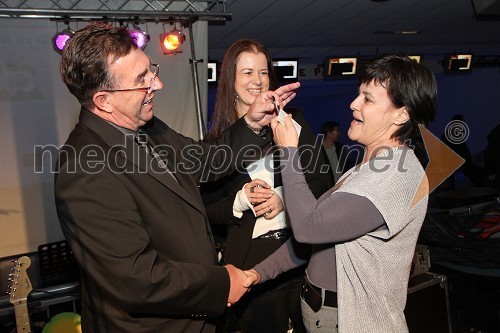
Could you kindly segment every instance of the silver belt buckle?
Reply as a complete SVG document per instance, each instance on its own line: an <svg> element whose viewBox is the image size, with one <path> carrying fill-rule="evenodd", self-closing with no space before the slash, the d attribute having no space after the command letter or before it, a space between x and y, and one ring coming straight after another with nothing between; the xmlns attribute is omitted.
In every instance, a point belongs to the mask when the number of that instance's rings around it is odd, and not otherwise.
<svg viewBox="0 0 500 333"><path fill-rule="evenodd" d="M275 239L279 239L286 236L287 235L287 231L285 230L279 230L273 233L273 236Z"/></svg>

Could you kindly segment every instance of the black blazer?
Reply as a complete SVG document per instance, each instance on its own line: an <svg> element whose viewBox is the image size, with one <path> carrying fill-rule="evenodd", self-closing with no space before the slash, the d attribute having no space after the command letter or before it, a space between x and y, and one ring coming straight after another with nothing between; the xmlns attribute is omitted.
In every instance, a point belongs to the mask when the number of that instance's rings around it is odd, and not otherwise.
<svg viewBox="0 0 500 333"><path fill-rule="evenodd" d="M245 211L241 218L234 217L232 210L236 193L247 183L252 180L245 170L210 184L203 192L210 224L215 225L220 224L227 225L227 236L225 242L225 261L243 269L250 269L275 251L287 239L283 239L279 242L268 242L260 244L259 250L255 252L253 257L248 256L256 219L250 210ZM333 178L328 169L328 164L323 153L321 140L317 138L298 109L292 108L286 110L302 127L299 139L299 150L301 154L301 162L307 182L311 190L317 198L333 186ZM279 163L275 156L275 163L274 184L275 188L283 184L279 171ZM300 252L307 252L301 248Z"/></svg>
<svg viewBox="0 0 500 333"><path fill-rule="evenodd" d="M156 117L143 127L160 152L167 152L169 168L174 172L178 182L168 174L156 172L152 169L160 170L157 163L118 129L90 112L81 110L79 122L71 133L59 156L59 169L55 179L55 197L57 210L62 229L81 269L82 307L82 328L84 332L96 333L129 332L215 332L214 318L224 312L229 291L229 277L225 268L217 265L215 247L198 186L201 176L213 181L233 171L238 151L270 142L271 137L258 137L240 121L226 131L219 142L228 146L217 149L178 134Z"/></svg>

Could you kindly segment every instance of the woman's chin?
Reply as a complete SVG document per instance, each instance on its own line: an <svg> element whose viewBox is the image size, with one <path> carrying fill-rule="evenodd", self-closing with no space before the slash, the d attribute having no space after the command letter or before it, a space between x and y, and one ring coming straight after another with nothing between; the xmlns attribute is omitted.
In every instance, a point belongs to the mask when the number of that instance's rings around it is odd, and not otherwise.
<svg viewBox="0 0 500 333"><path fill-rule="evenodd" d="M348 138L352 141L358 142L357 141L357 140L359 137L355 132L357 131L351 127L350 127L347 133Z"/></svg>

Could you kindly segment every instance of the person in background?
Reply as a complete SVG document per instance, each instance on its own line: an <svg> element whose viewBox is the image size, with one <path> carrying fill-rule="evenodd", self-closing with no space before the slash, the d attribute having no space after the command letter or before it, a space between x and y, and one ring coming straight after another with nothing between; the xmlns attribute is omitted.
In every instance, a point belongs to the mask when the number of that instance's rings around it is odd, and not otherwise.
<svg viewBox="0 0 500 333"><path fill-rule="evenodd" d="M484 186L487 179L486 171L481 167L474 163L470 150L466 142L461 140L458 141L453 138L453 132L450 138L449 133L443 133L440 140L443 142L456 153L466 161L464 162L457 171L462 172L471 182L473 186ZM457 123L451 128L462 128L466 125L464 116L461 114L457 114L452 117L451 122L461 122L462 124ZM454 181L454 177L449 177L443 186L455 187Z"/></svg>
<svg viewBox="0 0 500 333"><path fill-rule="evenodd" d="M426 214L429 188L427 178L421 164L407 143L419 133L419 125L427 125L434 118L437 89L435 78L431 70L406 56L398 55L387 55L368 62L360 74L359 94L350 105L353 119L348 130L348 138L366 147L361 164L347 171L332 189L317 199L312 195L305 181L297 149L298 141L290 117L284 117L284 122L272 121L274 141L284 149L281 164L285 203L296 241L312 244L312 254L306 270L306 278L301 294L301 306L305 326L309 332L374 333L408 333L404 312L410 269L417 239ZM246 281L247 285L272 279L280 273L303 263L295 254L292 245L286 242L278 251L247 273L253 276Z"/></svg>
<svg viewBox="0 0 500 333"><path fill-rule="evenodd" d="M485 164L488 175L488 178L494 188L498 191L500 191L500 123L489 133L487 137L488 143L485 153Z"/></svg>
<svg viewBox="0 0 500 333"><path fill-rule="evenodd" d="M344 171L346 161L345 157L347 153L347 148L344 152L343 149L344 145L338 141L340 134L339 127L339 123L335 121L327 121L322 124L321 128L321 132L323 135L323 148L326 154L331 168L330 169L332 173L334 178L334 182L336 183L343 173Z"/></svg>
<svg viewBox="0 0 500 333"><path fill-rule="evenodd" d="M205 209L197 187L204 168L210 181L234 171L242 153L258 153L258 147L272 141L271 135L257 136L250 128L266 125L269 121L274 99L284 105L294 97L298 83L287 85L273 92L269 90L257 97L245 116L222 134L217 147L192 140L177 133L154 115L154 96L163 86L157 65L140 49L125 28L93 24L74 33L63 51L60 70L64 83L81 104L79 121L60 151L55 178L55 201L60 224L81 271L82 332L132 332L136 333L215 332L215 319L225 311L226 305L235 303L247 290L242 284L246 274L231 265L217 266L215 248ZM190 148L189 156L183 153L183 148ZM190 170L183 169L182 165L195 167Z"/></svg>
<svg viewBox="0 0 500 333"><path fill-rule="evenodd" d="M224 253L225 263L244 269L249 269L279 248L292 234L285 212L283 198L281 177L275 166L276 162L272 147L268 147L270 152L243 171L232 175L212 184L215 189L207 189L203 191L205 198L212 197L206 205L210 223L214 225L224 225L228 227ZM226 52L222 62L215 107L211 122L212 126L208 135L209 140L214 140L220 137L224 131L245 116L253 102L262 92L275 89L277 84L269 52L259 42L249 39L241 39L233 43ZM249 294L231 308L242 332L274 333L287 331L290 318L293 324L294 332L303 332L299 303L299 292L303 279L303 267L287 273L268 284L252 288ZM299 146L307 184L314 196L318 197L332 185L331 175L319 172L325 163L321 151L321 146L298 109L286 109L302 127L299 138ZM303 257L307 258L309 254L309 247L295 244ZM257 133L272 133L269 127L254 128ZM214 191L218 193L214 200Z"/></svg>

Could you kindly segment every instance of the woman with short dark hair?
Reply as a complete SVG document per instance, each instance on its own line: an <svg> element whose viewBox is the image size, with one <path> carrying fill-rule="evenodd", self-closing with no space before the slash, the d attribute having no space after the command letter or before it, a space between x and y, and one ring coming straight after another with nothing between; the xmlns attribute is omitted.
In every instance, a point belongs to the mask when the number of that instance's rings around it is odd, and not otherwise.
<svg viewBox="0 0 500 333"><path fill-rule="evenodd" d="M297 139L290 117L286 116L282 122L274 118L271 124L274 134L274 141L284 149L281 164L285 202L296 241L312 244L312 254L306 272L306 279L301 295L302 316L308 332L372 332L397 333L408 332L404 314L410 268L418 235L427 210L428 182L422 166L410 146L410 140L419 133L419 126L425 126L434 117L437 88L433 73L426 67L407 57L398 55L388 55L376 59L366 65L361 73L359 94L350 105L353 117L348 133L349 138L364 146L364 157L360 164L346 172L333 188L318 199L313 197L305 184L297 151ZM281 272L302 263L296 257L292 247L285 244L273 255L248 272L253 280L262 282L273 278Z"/></svg>

